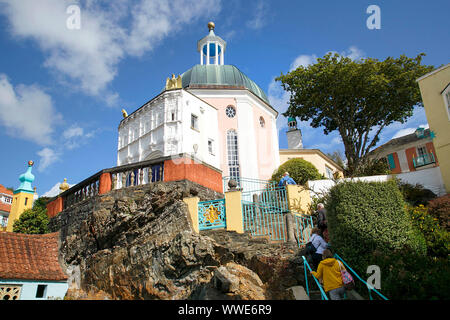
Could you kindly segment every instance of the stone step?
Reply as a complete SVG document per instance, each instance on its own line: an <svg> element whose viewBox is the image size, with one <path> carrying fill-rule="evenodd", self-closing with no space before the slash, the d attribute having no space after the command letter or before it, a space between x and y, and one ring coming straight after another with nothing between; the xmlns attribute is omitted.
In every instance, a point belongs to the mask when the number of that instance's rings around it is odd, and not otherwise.
<svg viewBox="0 0 450 320"><path fill-rule="evenodd" d="M303 286L294 286L289 288L286 290L291 290L295 298L295 300L310 300L310 299L305 290Z"/></svg>

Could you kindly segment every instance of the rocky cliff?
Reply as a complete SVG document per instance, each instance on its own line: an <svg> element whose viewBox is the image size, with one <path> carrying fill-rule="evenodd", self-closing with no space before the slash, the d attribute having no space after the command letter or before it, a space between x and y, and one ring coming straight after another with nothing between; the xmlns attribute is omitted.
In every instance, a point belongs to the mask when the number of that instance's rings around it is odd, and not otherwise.
<svg viewBox="0 0 450 320"><path fill-rule="evenodd" d="M287 288L303 284L303 268L295 245L271 244L266 238L254 239L246 234L239 234L222 230L206 231L197 234L193 230L183 198L197 196L202 200L221 199L222 195L189 181L163 182L117 190L86 200L71 208L67 209L50 221L51 231L60 231L60 247L61 261L70 276L69 298L95 297L114 299L289 299L293 296Z"/></svg>

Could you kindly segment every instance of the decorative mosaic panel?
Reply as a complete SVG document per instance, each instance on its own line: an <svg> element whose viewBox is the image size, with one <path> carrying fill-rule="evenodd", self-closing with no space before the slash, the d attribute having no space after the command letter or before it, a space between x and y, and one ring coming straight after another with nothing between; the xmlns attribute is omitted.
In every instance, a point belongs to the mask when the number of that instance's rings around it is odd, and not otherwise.
<svg viewBox="0 0 450 320"><path fill-rule="evenodd" d="M200 202L198 204L199 226L199 230L205 230L219 228L225 228L226 226L225 198L224 199L216 200Z"/></svg>

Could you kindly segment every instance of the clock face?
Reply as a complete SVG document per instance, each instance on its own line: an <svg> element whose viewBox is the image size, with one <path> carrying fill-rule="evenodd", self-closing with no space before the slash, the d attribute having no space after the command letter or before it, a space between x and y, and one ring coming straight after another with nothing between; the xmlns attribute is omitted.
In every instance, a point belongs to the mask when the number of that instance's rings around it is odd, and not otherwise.
<svg viewBox="0 0 450 320"><path fill-rule="evenodd" d="M232 106L228 106L225 111L227 116L230 118L231 118L235 117L236 113L236 109Z"/></svg>

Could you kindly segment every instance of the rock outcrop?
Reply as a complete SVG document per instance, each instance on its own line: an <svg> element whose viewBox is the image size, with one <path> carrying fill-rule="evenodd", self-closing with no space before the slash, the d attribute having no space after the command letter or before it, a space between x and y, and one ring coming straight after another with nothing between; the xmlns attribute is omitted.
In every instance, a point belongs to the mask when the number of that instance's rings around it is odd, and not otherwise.
<svg viewBox="0 0 450 320"><path fill-rule="evenodd" d="M286 288L303 284L303 267L295 245L272 244L265 238L255 239L248 235L223 230L205 231L198 234L193 231L187 208L182 199L186 197L198 196L202 200L221 199L223 195L188 181L162 182L117 190L104 195L94 197L65 210L50 221L52 231L60 231L60 251L62 263L71 277L70 282L69 298L77 299L93 297L111 299L292 299L292 292Z"/></svg>

